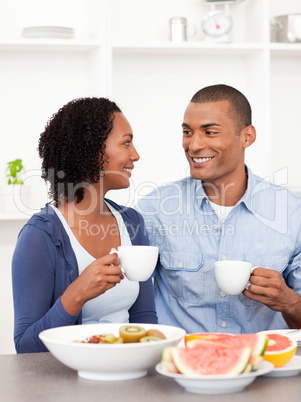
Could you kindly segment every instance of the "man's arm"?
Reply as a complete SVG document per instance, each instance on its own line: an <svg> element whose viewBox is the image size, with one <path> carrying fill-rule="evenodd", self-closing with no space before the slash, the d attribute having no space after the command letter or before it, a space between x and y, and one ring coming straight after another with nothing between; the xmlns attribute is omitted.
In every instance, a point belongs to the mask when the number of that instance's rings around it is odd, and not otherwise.
<svg viewBox="0 0 301 402"><path fill-rule="evenodd" d="M243 291L243 294L250 299L264 304L272 310L281 312L285 320L290 328L301 328L301 298L294 290L287 286L284 279L279 272L271 269L259 268L255 268L250 279L251 284L247 289Z"/></svg>

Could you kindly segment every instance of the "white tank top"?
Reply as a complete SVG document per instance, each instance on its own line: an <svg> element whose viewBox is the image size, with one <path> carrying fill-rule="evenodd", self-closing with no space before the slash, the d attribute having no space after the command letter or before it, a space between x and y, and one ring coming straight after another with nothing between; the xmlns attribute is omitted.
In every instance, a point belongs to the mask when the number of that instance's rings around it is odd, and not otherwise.
<svg viewBox="0 0 301 402"><path fill-rule="evenodd" d="M128 311L138 297L139 291L139 283L134 281L130 281L125 277L121 282L114 287L103 294L89 301L83 306L82 313L82 320L83 324L100 323L126 323L130 320ZM65 230L69 238L78 263L79 274L89 265L95 260L81 245L76 238L61 212L55 207L51 205L62 223ZM127 246L132 244L126 227L121 215L117 210L107 203L107 205L111 212L116 218L122 246ZM96 226L91 225L89 233L96 235L100 229ZM89 230L83 226L82 230Z"/></svg>

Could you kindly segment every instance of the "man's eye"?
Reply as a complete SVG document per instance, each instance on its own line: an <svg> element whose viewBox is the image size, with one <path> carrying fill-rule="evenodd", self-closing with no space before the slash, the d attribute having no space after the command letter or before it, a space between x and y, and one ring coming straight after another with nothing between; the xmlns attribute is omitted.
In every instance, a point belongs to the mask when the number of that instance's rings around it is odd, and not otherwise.
<svg viewBox="0 0 301 402"><path fill-rule="evenodd" d="M217 132L211 131L206 131L207 136L208 135L212 135L217 134Z"/></svg>
<svg viewBox="0 0 301 402"><path fill-rule="evenodd" d="M191 131L187 130L183 130L183 136L187 136L191 134Z"/></svg>

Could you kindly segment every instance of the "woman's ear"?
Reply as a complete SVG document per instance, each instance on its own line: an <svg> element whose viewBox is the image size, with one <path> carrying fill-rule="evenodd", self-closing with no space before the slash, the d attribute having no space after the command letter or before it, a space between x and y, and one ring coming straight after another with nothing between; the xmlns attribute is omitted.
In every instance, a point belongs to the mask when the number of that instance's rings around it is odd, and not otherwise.
<svg viewBox="0 0 301 402"><path fill-rule="evenodd" d="M256 138L256 130L254 126L253 125L249 125L244 129L243 130L241 134L242 140L242 144L244 148L246 148L253 144L255 142Z"/></svg>

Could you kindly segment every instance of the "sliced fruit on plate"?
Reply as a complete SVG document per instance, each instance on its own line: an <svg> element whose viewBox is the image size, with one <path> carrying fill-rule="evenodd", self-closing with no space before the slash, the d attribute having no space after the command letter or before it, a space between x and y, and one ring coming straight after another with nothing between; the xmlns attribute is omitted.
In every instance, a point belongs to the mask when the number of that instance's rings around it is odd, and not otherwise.
<svg viewBox="0 0 301 402"><path fill-rule="evenodd" d="M195 333L187 334L184 336L185 346L189 340L199 339L218 340L222 340L226 338L233 337L233 334L223 333L217 333L213 332L211 333L207 332L209 333Z"/></svg>
<svg viewBox="0 0 301 402"><path fill-rule="evenodd" d="M252 370L256 370L261 362L262 362L264 353L268 345L268 336L262 333L258 333L256 334L241 334L237 335L223 334L209 334L205 337L201 337L197 339L194 339L186 341L186 348L192 348L197 347L205 343L213 343L221 346L226 345L231 346L237 348L250 347L252 351L248 364L245 369L245 372L249 372Z"/></svg>
<svg viewBox="0 0 301 402"><path fill-rule="evenodd" d="M173 373L180 373L173 361L172 355L172 351L173 347L169 346L171 347L168 347L164 348L161 361L161 366L162 370Z"/></svg>
<svg viewBox="0 0 301 402"><path fill-rule="evenodd" d="M267 335L269 339L267 348L264 354L263 359L272 362L276 368L283 366L291 360L295 353L297 348L297 340L287 334L281 334L276 331L265 331L261 332Z"/></svg>
<svg viewBox="0 0 301 402"><path fill-rule="evenodd" d="M249 362L252 349L249 347L238 348L227 345L209 344L205 342L203 344L199 344L198 347L190 348L185 348L171 347L171 355L174 363L179 372L185 375L189 375L193 376L200 375L235 375L244 372Z"/></svg>

